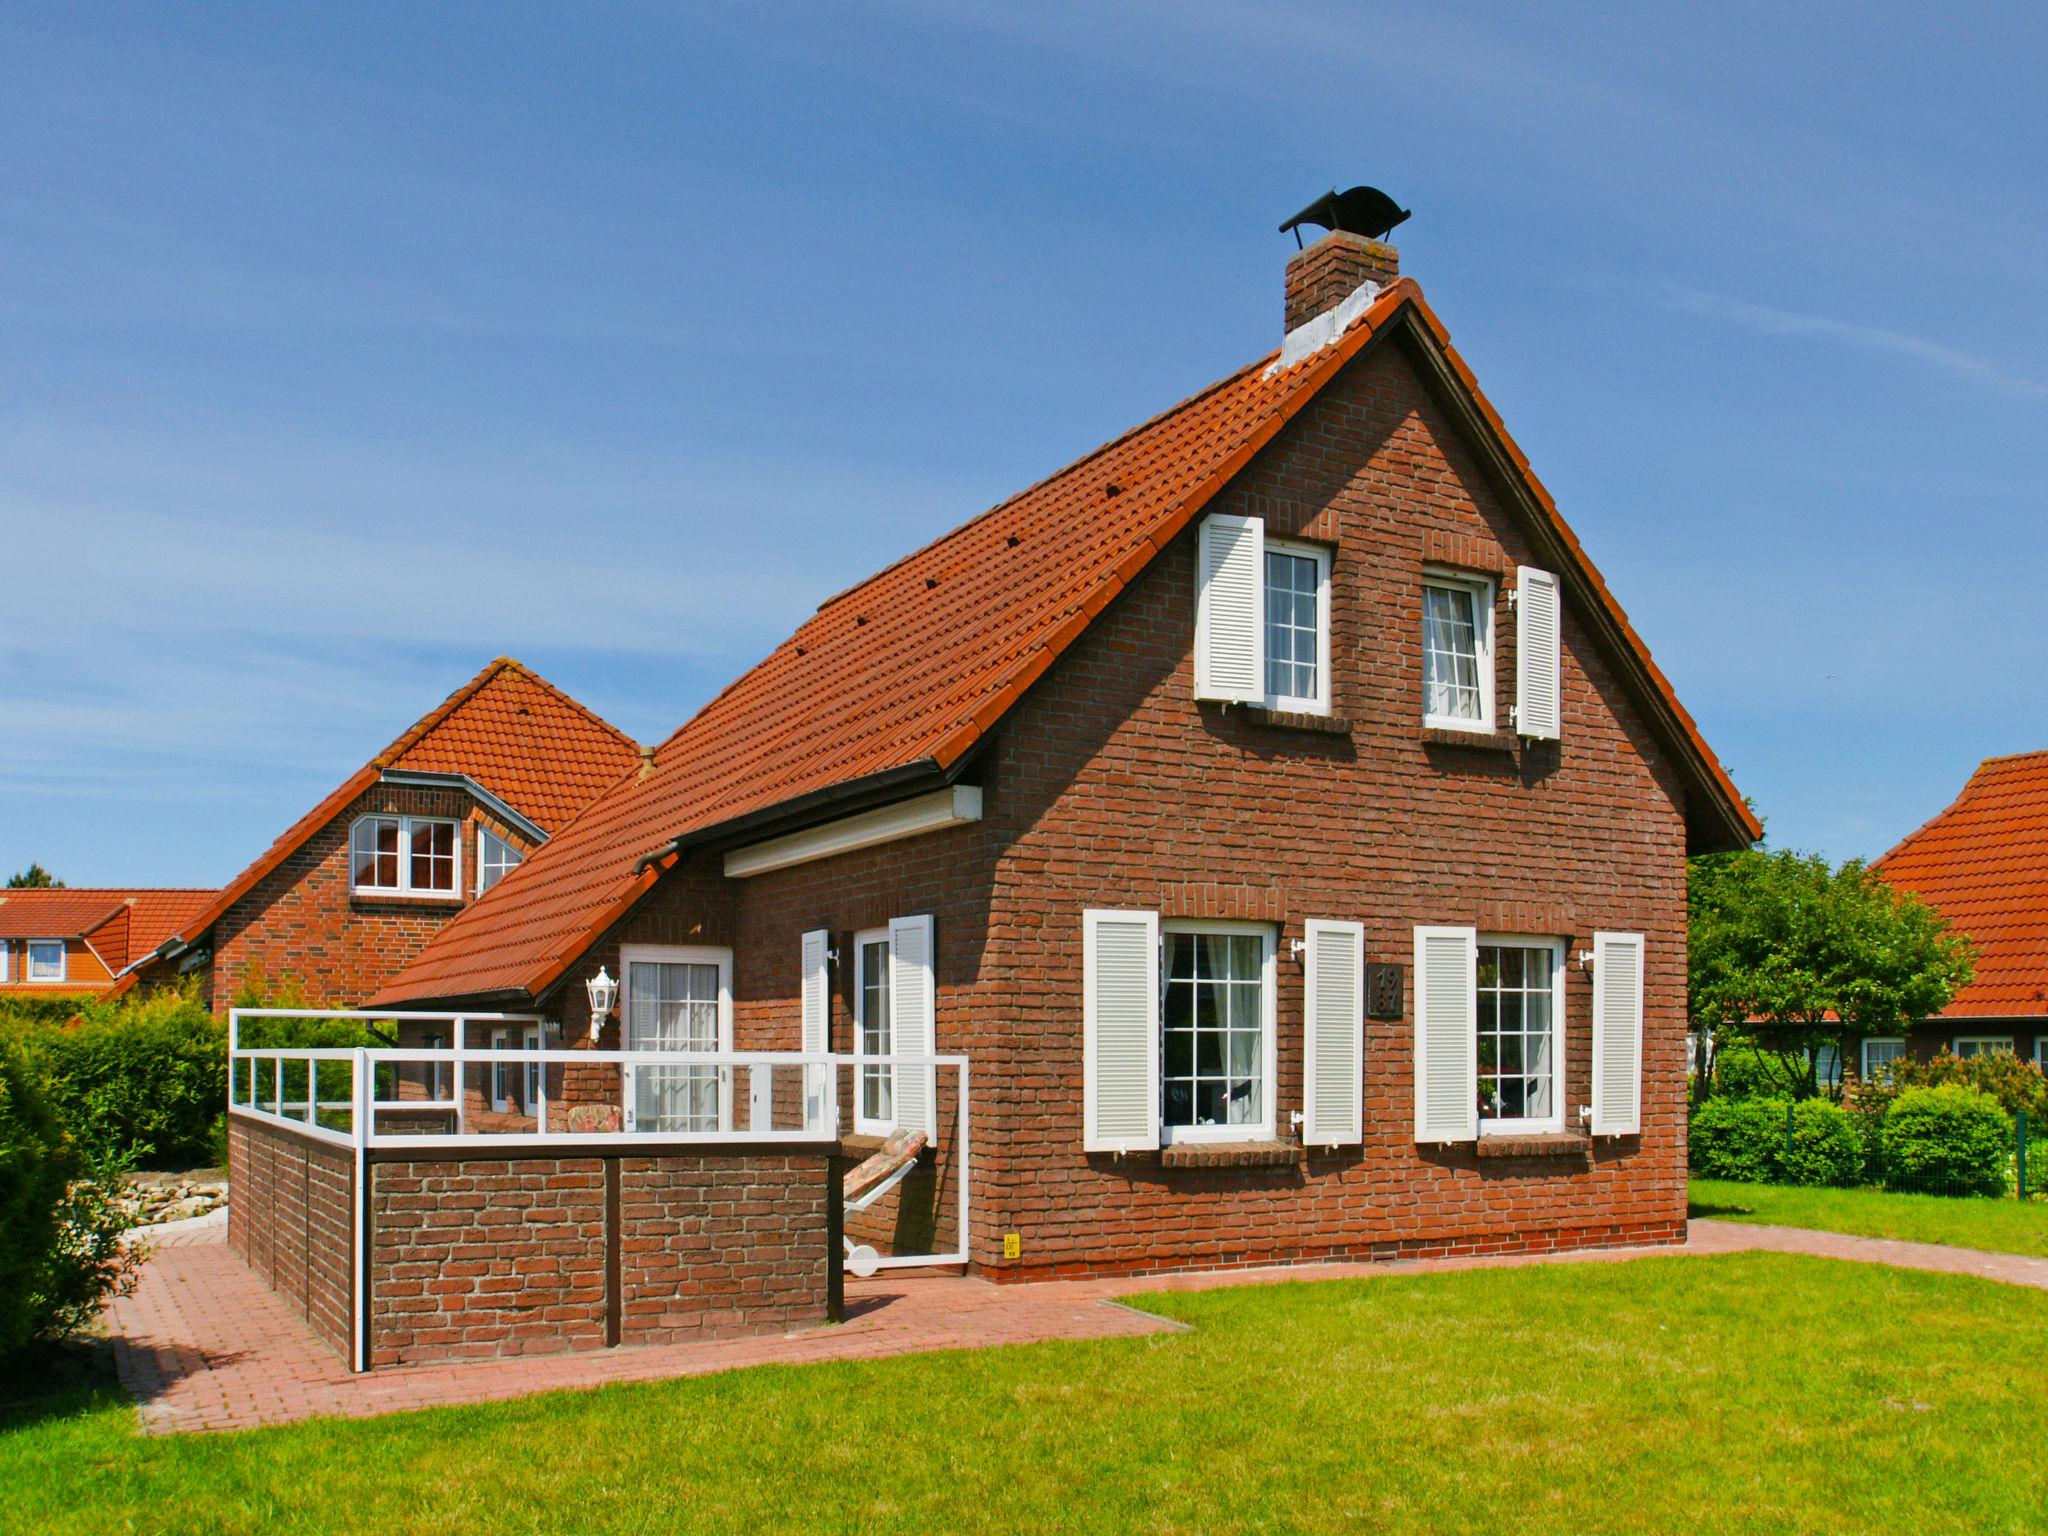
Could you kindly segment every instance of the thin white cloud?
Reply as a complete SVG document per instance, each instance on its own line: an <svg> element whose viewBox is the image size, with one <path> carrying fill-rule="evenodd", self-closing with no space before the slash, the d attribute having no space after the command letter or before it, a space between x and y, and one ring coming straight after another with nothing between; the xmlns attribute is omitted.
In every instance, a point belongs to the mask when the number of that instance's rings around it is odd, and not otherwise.
<svg viewBox="0 0 2048 1536"><path fill-rule="evenodd" d="M2048 384L2013 373L1986 358L1916 335L1886 327L1785 310L1683 286L1673 286L1670 297L1682 308L1705 317L1727 321L1765 335L1819 337L1868 351L1901 357L2014 397L2033 400L2048 399Z"/></svg>

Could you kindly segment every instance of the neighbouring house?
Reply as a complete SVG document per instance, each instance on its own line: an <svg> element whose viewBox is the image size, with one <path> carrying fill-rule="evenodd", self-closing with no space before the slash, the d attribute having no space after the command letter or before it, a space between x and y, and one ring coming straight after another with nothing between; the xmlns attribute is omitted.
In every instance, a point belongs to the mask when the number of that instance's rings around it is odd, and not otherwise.
<svg viewBox="0 0 2048 1536"><path fill-rule="evenodd" d="M244 986L285 995L314 1008L360 999L394 976L446 922L470 906L592 801L631 772L641 759L633 741L515 660L500 657L330 792L227 885L130 949L116 991L192 975L212 1009L223 1013Z"/></svg>
<svg viewBox="0 0 2048 1536"><path fill-rule="evenodd" d="M1944 1049L1963 1057L1994 1050L2016 1052L2048 1070L2048 751L1991 758L1980 764L1953 803L1882 856L1874 866L1896 888L1916 894L1978 945L1975 975L1938 1018L1926 1020L1905 1035L1861 1040L1854 1059L1866 1079L1903 1054L1926 1060Z"/></svg>
<svg viewBox="0 0 2048 1536"><path fill-rule="evenodd" d="M109 992L123 970L186 925L220 893L214 890L167 888L76 888L57 887L0 890L0 997L27 995L88 995Z"/></svg>
<svg viewBox="0 0 2048 1536"><path fill-rule="evenodd" d="M291 1090L250 1060L252 1110L233 1121L244 1167L284 1169L289 1234L248 1227L243 1250L340 1340L352 1305L358 1364L777 1327L820 1315L854 1229L882 1250L952 1249L995 1279L1680 1241L1686 1225L1686 855L1749 845L1761 829L1389 244L1336 231L1288 262L1283 346L825 602L789 639L727 688L367 997L373 1010L534 1015L566 1049L544 1070L495 1065L448 1096L449 1130L483 1098L539 1134L524 1151L314 1136L292 1130ZM848 1086L797 1111L728 1065L575 1069L575 1051L831 1053ZM921 1163L883 1202L841 1215L833 1156L884 1155L908 1131ZM330 1234L360 1220L323 1290L305 1280L306 1217L286 1188L317 1163ZM830 1145L766 1141L780 1124L813 1125L839 1112ZM971 1120L956 1077L925 1063L958 1055L971 1067Z"/></svg>

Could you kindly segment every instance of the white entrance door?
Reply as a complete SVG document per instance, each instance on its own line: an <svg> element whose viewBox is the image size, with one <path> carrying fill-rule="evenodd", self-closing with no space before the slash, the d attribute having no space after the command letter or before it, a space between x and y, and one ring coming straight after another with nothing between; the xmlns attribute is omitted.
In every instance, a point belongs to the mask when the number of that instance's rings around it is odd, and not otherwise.
<svg viewBox="0 0 2048 1536"><path fill-rule="evenodd" d="M625 1047L630 1051L716 1052L727 1048L730 1035L729 954L720 950L628 950L623 956ZM627 1130L665 1133L721 1130L728 1120L730 1069L715 1067L657 1067L636 1064L625 1069Z"/></svg>

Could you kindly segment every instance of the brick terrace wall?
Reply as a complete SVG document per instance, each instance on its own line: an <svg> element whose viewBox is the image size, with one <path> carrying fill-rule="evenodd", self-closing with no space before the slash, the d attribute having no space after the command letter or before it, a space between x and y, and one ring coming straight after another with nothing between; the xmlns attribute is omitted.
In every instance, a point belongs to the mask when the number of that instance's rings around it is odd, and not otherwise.
<svg viewBox="0 0 2048 1536"><path fill-rule="evenodd" d="M626 1158L620 1164L620 1290L622 1343L648 1343L772 1331L823 1321L831 1274L840 1261L831 1241L827 1159L814 1151L798 1155L762 1153Z"/></svg>
<svg viewBox="0 0 2048 1536"><path fill-rule="evenodd" d="M387 1160L371 1165L371 1364L496 1357L780 1330L825 1318L833 1266L826 1149L750 1149L628 1156L621 1149L588 1156Z"/></svg>
<svg viewBox="0 0 2048 1536"><path fill-rule="evenodd" d="M346 1359L352 1355L354 1264L354 1154L288 1130L233 1114L228 1121L230 1192L229 1244L274 1290L290 1299L314 1330Z"/></svg>
<svg viewBox="0 0 2048 1536"><path fill-rule="evenodd" d="M234 904L215 927L215 948L207 985L213 1011L225 1014L245 976L258 975L268 988L296 987L308 1007L348 1007L360 1003L417 956L432 936L473 897L477 826L483 825L525 852L532 851L528 839L481 812L472 798L454 789L378 784L370 787ZM457 818L462 846L460 891L448 898L358 897L351 892L349 841L353 821L367 813Z"/></svg>

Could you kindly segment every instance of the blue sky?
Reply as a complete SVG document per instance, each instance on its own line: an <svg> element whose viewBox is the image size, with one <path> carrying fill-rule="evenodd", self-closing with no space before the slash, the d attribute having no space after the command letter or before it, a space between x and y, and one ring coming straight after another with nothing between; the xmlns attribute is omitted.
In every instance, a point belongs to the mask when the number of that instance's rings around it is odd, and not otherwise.
<svg viewBox="0 0 2048 1536"><path fill-rule="evenodd" d="M826 595L1276 343L1284 217L1325 187L1375 182L1413 208L1402 256L1778 843L1869 856L1945 805L1981 756L2046 747L2044 425L2048 408L2048 167L2038 98L2048 17L1988 8L1662 7L907 5L817 9L620 3L554 6L9 6L0 32L0 869L39 859L73 883L219 883L335 782L497 653L515 654L641 739L658 739Z"/></svg>

